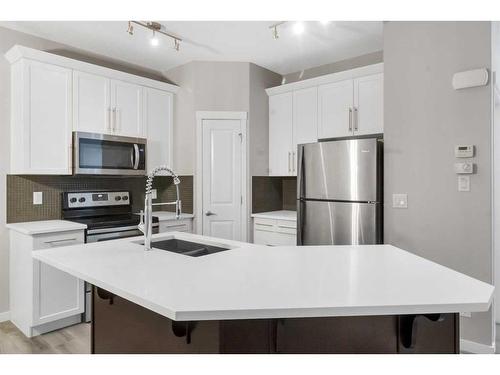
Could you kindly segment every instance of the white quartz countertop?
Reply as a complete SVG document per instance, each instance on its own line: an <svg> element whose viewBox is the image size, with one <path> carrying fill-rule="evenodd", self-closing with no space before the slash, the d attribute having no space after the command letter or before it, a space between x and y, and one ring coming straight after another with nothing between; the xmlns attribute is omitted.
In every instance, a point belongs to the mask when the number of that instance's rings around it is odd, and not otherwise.
<svg viewBox="0 0 500 375"><path fill-rule="evenodd" d="M278 210L280 211L275 211L256 213L252 214L251 217L257 218L261 218L279 220L296 221L297 219L297 213L296 211L284 210Z"/></svg>
<svg viewBox="0 0 500 375"><path fill-rule="evenodd" d="M175 213L176 212L162 211L153 211L152 215L158 217L159 222L160 221L165 221L176 220ZM193 219L195 215L186 213L182 213L180 216L180 219Z"/></svg>
<svg viewBox="0 0 500 375"><path fill-rule="evenodd" d="M24 234L31 235L58 232L77 230L83 230L87 228L86 224L81 224L70 221L62 220L45 220L43 221L38 221L15 223L7 224L6 226L8 229L16 231Z"/></svg>
<svg viewBox="0 0 500 375"><path fill-rule="evenodd" d="M145 251L137 242L142 239L132 238L34 251L33 257L124 298L174 320L208 320L371 315L472 312L488 310L495 287L390 245L337 246L271 247L223 240L186 233L173 232L154 235L154 240L172 238L198 242L230 245L231 250L200 257L192 257L161 250Z"/></svg>

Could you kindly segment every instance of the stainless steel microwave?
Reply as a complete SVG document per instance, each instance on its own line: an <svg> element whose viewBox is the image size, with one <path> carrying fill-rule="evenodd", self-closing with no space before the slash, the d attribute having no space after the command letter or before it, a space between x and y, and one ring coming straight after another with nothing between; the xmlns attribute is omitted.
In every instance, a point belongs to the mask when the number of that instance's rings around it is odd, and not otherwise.
<svg viewBox="0 0 500 375"><path fill-rule="evenodd" d="M109 135L105 134L81 132L73 132L73 174L114 175L146 175L146 139L130 137Z"/></svg>

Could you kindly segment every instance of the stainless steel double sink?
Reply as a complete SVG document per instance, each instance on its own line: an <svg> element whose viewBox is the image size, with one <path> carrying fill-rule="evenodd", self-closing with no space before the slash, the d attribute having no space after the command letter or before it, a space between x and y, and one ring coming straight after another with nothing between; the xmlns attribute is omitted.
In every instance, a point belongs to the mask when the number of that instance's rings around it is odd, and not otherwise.
<svg viewBox="0 0 500 375"><path fill-rule="evenodd" d="M223 247L198 243L173 238L162 240L152 241L151 245L153 249L156 249L168 251L188 256L194 257L198 257L212 254L228 250L230 250L230 248ZM141 244L145 244L142 241Z"/></svg>

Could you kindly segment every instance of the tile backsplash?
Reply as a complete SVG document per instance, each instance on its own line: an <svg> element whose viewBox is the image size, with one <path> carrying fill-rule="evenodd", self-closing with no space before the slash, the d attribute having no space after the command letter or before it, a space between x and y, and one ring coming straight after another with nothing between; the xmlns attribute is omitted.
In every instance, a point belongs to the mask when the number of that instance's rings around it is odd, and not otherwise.
<svg viewBox="0 0 500 375"><path fill-rule="evenodd" d="M133 212L136 212L143 208L145 184L145 177L75 176L29 175L7 175L7 192L6 197L7 215L6 219L7 223L42 220L61 219L62 192L69 191L102 190L125 190L131 192ZM181 181L180 190L183 212L193 213L193 176L180 176ZM158 193L158 201L166 201L175 199L175 188L171 177L161 176L155 178L154 185ZM43 192L43 203L39 205L33 205L33 192ZM158 209L173 210L169 205Z"/></svg>

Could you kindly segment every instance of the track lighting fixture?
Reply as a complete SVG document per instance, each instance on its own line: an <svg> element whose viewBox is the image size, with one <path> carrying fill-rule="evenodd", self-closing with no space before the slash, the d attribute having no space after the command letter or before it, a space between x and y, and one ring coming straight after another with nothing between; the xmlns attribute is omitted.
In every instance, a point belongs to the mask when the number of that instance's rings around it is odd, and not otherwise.
<svg viewBox="0 0 500 375"><path fill-rule="evenodd" d="M133 35L134 29L131 21L129 21L128 24L127 32L129 35Z"/></svg>
<svg viewBox="0 0 500 375"><path fill-rule="evenodd" d="M128 24L127 33L130 35L134 35L134 28L133 24L135 24L145 28L151 30L153 34L150 40L150 44L153 46L158 46L160 42L157 34L161 34L173 39L174 43L174 49L179 52L180 47L180 43L182 39L174 35L163 30L162 31L163 27L160 23L152 21L129 21Z"/></svg>

